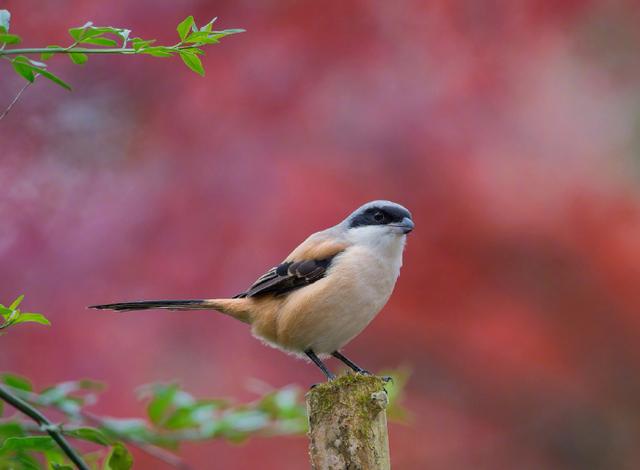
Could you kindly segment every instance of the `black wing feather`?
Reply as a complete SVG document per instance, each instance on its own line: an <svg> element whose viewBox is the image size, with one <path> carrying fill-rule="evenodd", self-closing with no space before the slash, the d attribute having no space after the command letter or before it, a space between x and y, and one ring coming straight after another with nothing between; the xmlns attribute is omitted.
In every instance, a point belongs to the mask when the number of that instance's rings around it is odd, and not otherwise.
<svg viewBox="0 0 640 470"><path fill-rule="evenodd" d="M319 260L308 260L296 262L285 262L272 268L266 273L256 280L252 286L246 291L234 296L234 298L255 297L270 294L276 296L282 295L293 290L309 285L324 277L335 256Z"/></svg>

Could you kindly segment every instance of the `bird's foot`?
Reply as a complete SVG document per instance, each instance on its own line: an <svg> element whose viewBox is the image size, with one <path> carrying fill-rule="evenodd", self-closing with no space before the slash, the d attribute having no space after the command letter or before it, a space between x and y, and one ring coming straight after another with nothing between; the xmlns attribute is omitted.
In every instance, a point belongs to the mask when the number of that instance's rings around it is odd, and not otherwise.
<svg viewBox="0 0 640 470"><path fill-rule="evenodd" d="M330 382L336 379L336 376L333 374L331 373L326 376L327 378L327 382ZM320 383L315 383L310 386L310 391L320 385L322 384Z"/></svg>
<svg viewBox="0 0 640 470"><path fill-rule="evenodd" d="M394 381L392 376L379 376L379 377L383 382L393 384ZM366 370L363 369L358 371L355 373L367 376L374 376L376 375Z"/></svg>

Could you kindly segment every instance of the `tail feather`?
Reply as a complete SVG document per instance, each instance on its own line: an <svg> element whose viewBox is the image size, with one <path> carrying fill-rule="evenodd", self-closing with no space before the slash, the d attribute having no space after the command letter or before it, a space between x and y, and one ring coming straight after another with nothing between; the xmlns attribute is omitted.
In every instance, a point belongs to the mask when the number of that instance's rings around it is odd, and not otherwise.
<svg viewBox="0 0 640 470"><path fill-rule="evenodd" d="M134 301L90 306L89 308L104 310L127 311L137 310L158 309L183 310L191 310L216 309L206 300L202 299L194 300L162 300L140 301Z"/></svg>
<svg viewBox="0 0 640 470"><path fill-rule="evenodd" d="M177 310L181 311L194 310L216 310L246 323L251 323L251 319L250 309L247 304L247 299L193 299L191 300L163 300L135 301L96 305L89 306L89 308L101 310L111 310L123 312L139 310L158 309Z"/></svg>

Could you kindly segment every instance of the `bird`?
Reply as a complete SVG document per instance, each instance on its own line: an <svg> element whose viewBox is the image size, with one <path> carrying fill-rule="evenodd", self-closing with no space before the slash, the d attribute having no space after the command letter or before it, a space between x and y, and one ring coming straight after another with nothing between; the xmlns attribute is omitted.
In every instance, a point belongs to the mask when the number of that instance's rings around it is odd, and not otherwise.
<svg viewBox="0 0 640 470"><path fill-rule="evenodd" d="M93 305L88 308L103 310L126 311L156 309L181 310L214 310L232 317L251 326L252 334L266 344L302 358L307 358L320 368L328 380L336 378L322 360L332 356L345 364L356 373L371 374L340 353L341 349L362 331L384 307L391 295L400 273L407 236L415 227L412 215L403 205L386 200L375 200L362 205L336 225L310 235L281 262L261 276L247 289L231 298L194 299L188 300L149 300Z"/></svg>

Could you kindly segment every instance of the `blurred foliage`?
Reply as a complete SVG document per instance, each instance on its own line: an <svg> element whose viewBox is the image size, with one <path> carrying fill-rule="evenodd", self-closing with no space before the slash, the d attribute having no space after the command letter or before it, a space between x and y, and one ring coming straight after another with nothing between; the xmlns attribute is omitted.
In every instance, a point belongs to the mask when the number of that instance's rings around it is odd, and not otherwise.
<svg viewBox="0 0 640 470"><path fill-rule="evenodd" d="M38 409L50 409L66 417L66 422L58 427L64 435L72 439L91 443L99 449L84 456L87 462L95 461L90 468L125 469L131 467L131 457L122 443L139 446L144 450L151 446L176 450L181 442L202 440L221 437L238 443L257 433L264 435L304 433L306 428L306 419L300 391L292 386L266 393L253 403L238 404L222 399L197 399L175 384L154 384L141 387L139 396L147 401L148 419L103 417L89 412L84 408L97 402L98 393L104 389L103 384L88 380L63 382L36 392L27 378L4 373L1 377L4 389ZM30 469L39 467L34 464L37 454L50 465L66 463L66 457L52 438L43 434L46 430L23 419L20 414L16 413L4 419L0 427L0 468Z"/></svg>
<svg viewBox="0 0 640 470"><path fill-rule="evenodd" d="M88 61L88 54L145 54L157 57L172 57L178 55L187 67L203 76L205 72L199 56L204 54L202 47L217 43L225 36L244 32L244 29L230 29L218 31L211 29L217 18L198 28L193 17L189 16L176 27L180 41L172 45L157 45L155 39L131 38L131 30L125 28L106 26L95 26L90 21L79 27L75 27L68 30L73 42L68 46L49 45L42 48L7 48L6 45L15 45L22 42L22 37L9 33L11 15L8 10L0 10L0 57L10 61L16 73L32 84L39 74L66 89L71 90L70 85L48 70L45 61L57 54L66 54L73 63L81 65ZM40 55L41 62L26 57L35 54ZM12 60L8 57L16 55Z"/></svg>
<svg viewBox="0 0 640 470"><path fill-rule="evenodd" d="M90 450L82 455L89 468L107 470L128 470L134 463L125 444L136 447L174 466L186 467L178 457L164 449L177 450L181 442L222 438L234 442L241 442L254 435L268 436L305 433L307 429L306 409L302 390L293 386L263 390L258 399L249 403L237 403L232 400L217 398L199 399L181 388L178 383L158 383L141 386L138 391L138 397L146 402L147 418L119 418L97 415L85 409L97 402L99 394L106 388L102 383L87 379L62 382L37 391L28 378L9 373L0 374L1 392L19 399L25 404L17 412L4 417L0 422L0 469L29 470L40 468L40 463L44 461L48 469L72 469L65 452L47 432L52 429L75 441L89 443ZM386 386L389 397L389 415L391 419L405 420L407 415L399 403L403 389L409 375L408 370L386 372L391 379ZM31 321L48 325L48 320L41 314L21 313L18 307L24 296L20 296L8 307L1 306L0 311L5 319L2 328L21 322ZM47 409L65 417L65 423L57 425L34 424L23 416L27 408L35 410ZM0 415L5 411L0 400Z"/></svg>
<svg viewBox="0 0 640 470"><path fill-rule="evenodd" d="M86 410L87 406L95 404L105 385L89 380L63 382L36 392L27 378L5 373L0 377L4 388L38 409L51 409L65 416L67 420L60 428L62 434L75 440L88 442L98 447L84 456L91 468L122 469L130 467L130 456L123 444L138 446L145 450L154 447L177 450L181 442L222 438L235 442L241 442L254 435L268 436L306 433L307 421L303 395L299 388L291 386L268 391L251 403L236 403L231 400L215 398L198 399L174 383L145 385L139 389L139 397L147 402L147 419L98 416ZM0 468L32 469L38 454L50 464L65 464L66 458L51 437L42 435L45 430L26 421L17 413L4 419L0 425ZM390 417L395 418L406 416L398 402L407 372L392 373L395 380L387 385L390 401Z"/></svg>

